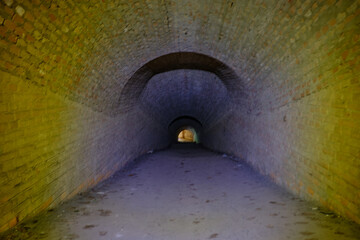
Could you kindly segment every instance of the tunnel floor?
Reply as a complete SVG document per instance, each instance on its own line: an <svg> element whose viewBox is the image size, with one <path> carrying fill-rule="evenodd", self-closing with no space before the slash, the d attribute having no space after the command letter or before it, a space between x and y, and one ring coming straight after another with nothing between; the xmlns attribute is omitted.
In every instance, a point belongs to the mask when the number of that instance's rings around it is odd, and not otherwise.
<svg viewBox="0 0 360 240"><path fill-rule="evenodd" d="M171 149L146 155L138 159L108 180L89 191L82 194L54 209L19 225L0 237L2 239L121 239L133 240L148 239L186 240L205 239L260 239L273 240L290 239L294 240L349 239L360 239L360 226L345 220L326 210L293 196L256 173L245 163L236 161L230 157L208 151L191 144L174 145Z"/></svg>

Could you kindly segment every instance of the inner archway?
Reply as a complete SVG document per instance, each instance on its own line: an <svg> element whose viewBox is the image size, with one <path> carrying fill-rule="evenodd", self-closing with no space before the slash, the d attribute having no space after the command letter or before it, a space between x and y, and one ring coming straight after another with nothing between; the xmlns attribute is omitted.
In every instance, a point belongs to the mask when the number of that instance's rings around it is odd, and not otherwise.
<svg viewBox="0 0 360 240"><path fill-rule="evenodd" d="M224 63L213 57L195 52L175 52L160 56L148 62L138 69L125 84L122 90L117 106L120 112L126 112L133 108L136 104L148 81L154 76L158 74L180 69L201 70L215 74L223 83L226 88L229 92L229 96L233 99L244 86L241 84L235 84L241 82L234 70Z"/></svg>
<svg viewBox="0 0 360 240"><path fill-rule="evenodd" d="M170 138L173 145L174 144L184 142L192 142L201 143L201 138L203 130L203 128L202 123L195 118L191 116L180 116L172 121L169 125L168 129Z"/></svg>

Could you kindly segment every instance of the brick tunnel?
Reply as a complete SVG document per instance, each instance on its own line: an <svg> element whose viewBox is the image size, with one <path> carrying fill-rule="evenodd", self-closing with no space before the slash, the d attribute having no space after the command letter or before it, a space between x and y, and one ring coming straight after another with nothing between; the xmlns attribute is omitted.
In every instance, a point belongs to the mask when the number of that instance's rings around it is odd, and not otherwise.
<svg viewBox="0 0 360 240"><path fill-rule="evenodd" d="M221 185L235 196L238 188L255 176L254 184L260 182L275 189L310 211L302 213L340 227L323 235L319 226L308 229L304 221L295 220L302 229L299 236L271 235L286 232L286 226L279 227L269 224L262 233L256 225L242 230L253 232L242 238L234 233L242 226L235 226L225 234L209 223L214 229L200 228L202 217L187 220L195 225L190 235L183 235L187 228L162 235L136 235L117 232L110 236L111 230L102 230L85 237L79 233L64 234L65 239L106 239L131 239L359 239L360 205L360 1L334 0L308 1L284 0L233 1L223 0L190 0L84 1L0 0L0 231L5 239L26 239L11 234L29 234L33 227L24 228L24 224L40 216L50 214L80 197L93 195L90 202L101 200L106 190L94 190L100 187L145 180L136 187L145 201L150 198L140 186L145 183L157 183L165 189L173 187L172 173L177 176L172 160L189 166L201 158L203 171L223 167L221 176L231 182L214 182L213 186ZM178 130L190 126L196 133L198 143L176 143ZM221 215L221 221L239 222L238 218L251 218L258 207L244 216L238 213L227 219ZM235 212L247 205L241 200L233 199L230 205L223 202L217 207L231 205ZM134 171L142 166L148 166L147 174L134 178ZM257 196L264 201L285 208L281 201ZM159 169L165 164L170 164L162 181L152 180L164 174ZM92 232L99 225L88 223L82 230ZM203 209L201 203L185 202L195 209ZM183 224L170 216L170 222L181 228ZM178 187L189 178L184 177L173 189L181 193ZM118 210L117 215L127 212L130 217L129 207ZM146 234L146 230L140 227L131 231ZM197 169L189 167L186 177ZM44 237L55 240L46 232ZM122 198L124 193L118 192L116 196ZM207 204L213 200L203 199Z"/></svg>

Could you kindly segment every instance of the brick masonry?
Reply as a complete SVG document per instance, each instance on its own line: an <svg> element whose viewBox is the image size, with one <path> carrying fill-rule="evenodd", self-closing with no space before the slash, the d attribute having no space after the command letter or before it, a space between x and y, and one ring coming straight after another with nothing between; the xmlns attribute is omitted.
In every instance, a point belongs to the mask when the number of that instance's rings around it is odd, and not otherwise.
<svg viewBox="0 0 360 240"><path fill-rule="evenodd" d="M1 81L1 123L1 146L0 179L1 183L0 194L1 230L5 230L28 216L32 216L47 208L55 205L65 200L107 178L129 161L151 149L167 147L167 133L158 124L141 111L135 110L125 115L113 117L94 111L78 103L66 99L49 91L0 71Z"/></svg>
<svg viewBox="0 0 360 240"><path fill-rule="evenodd" d="M177 52L192 52L209 56L228 66L235 74L220 76L231 96L231 107L221 108L206 103L208 98L223 99L212 87L204 91L205 96L197 99L201 102L188 110L189 114L200 116L221 112L220 116L206 118L202 140L206 146L219 151L229 152L243 158L264 174L268 175L276 182L302 197L316 201L353 220L360 223L360 167L359 163L360 153L360 91L359 80L360 62L359 45L360 1L333 0L281 1L224 1L220 0L178 1L79 1L1 0L0 5L0 211L0 231L6 230L20 221L62 201L108 177L128 161L152 148L162 148L168 144L167 129L153 114L155 110L162 113L161 119L170 119L170 105L145 105L131 103L132 108L126 108L120 100L122 91L135 72L148 62L164 55ZM184 100L190 106L197 94L189 94ZM166 74L168 79L183 79L175 72ZM207 73L196 78L204 82L211 78ZM169 93L179 88L169 81ZM150 77L138 82L141 90ZM162 90L158 95L157 101L165 99ZM177 95L167 94L170 99L174 103ZM188 76L198 76L195 71ZM124 106L127 111L117 111Z"/></svg>
<svg viewBox="0 0 360 240"><path fill-rule="evenodd" d="M221 118L229 107L230 98L228 91L222 82L215 74L204 71L185 69L187 70L176 70L162 73L156 75L149 80L140 97L140 103L145 112L146 112L163 125L168 126L175 118L182 116L190 116L195 118L205 125L208 125Z"/></svg>

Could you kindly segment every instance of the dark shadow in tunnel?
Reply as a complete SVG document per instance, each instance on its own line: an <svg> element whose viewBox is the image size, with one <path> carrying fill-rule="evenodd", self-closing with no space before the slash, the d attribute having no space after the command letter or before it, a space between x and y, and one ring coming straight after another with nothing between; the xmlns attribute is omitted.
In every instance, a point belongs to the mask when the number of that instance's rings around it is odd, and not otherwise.
<svg viewBox="0 0 360 240"><path fill-rule="evenodd" d="M239 83L239 78L233 69L222 62L212 57L202 54L191 52L177 52L164 55L150 61L137 70L127 82L124 87L121 93L118 104L119 110L121 112L127 112L135 105L148 81L155 75L161 73L179 69L193 69L211 72L218 76L224 84L231 96L242 86Z"/></svg>

